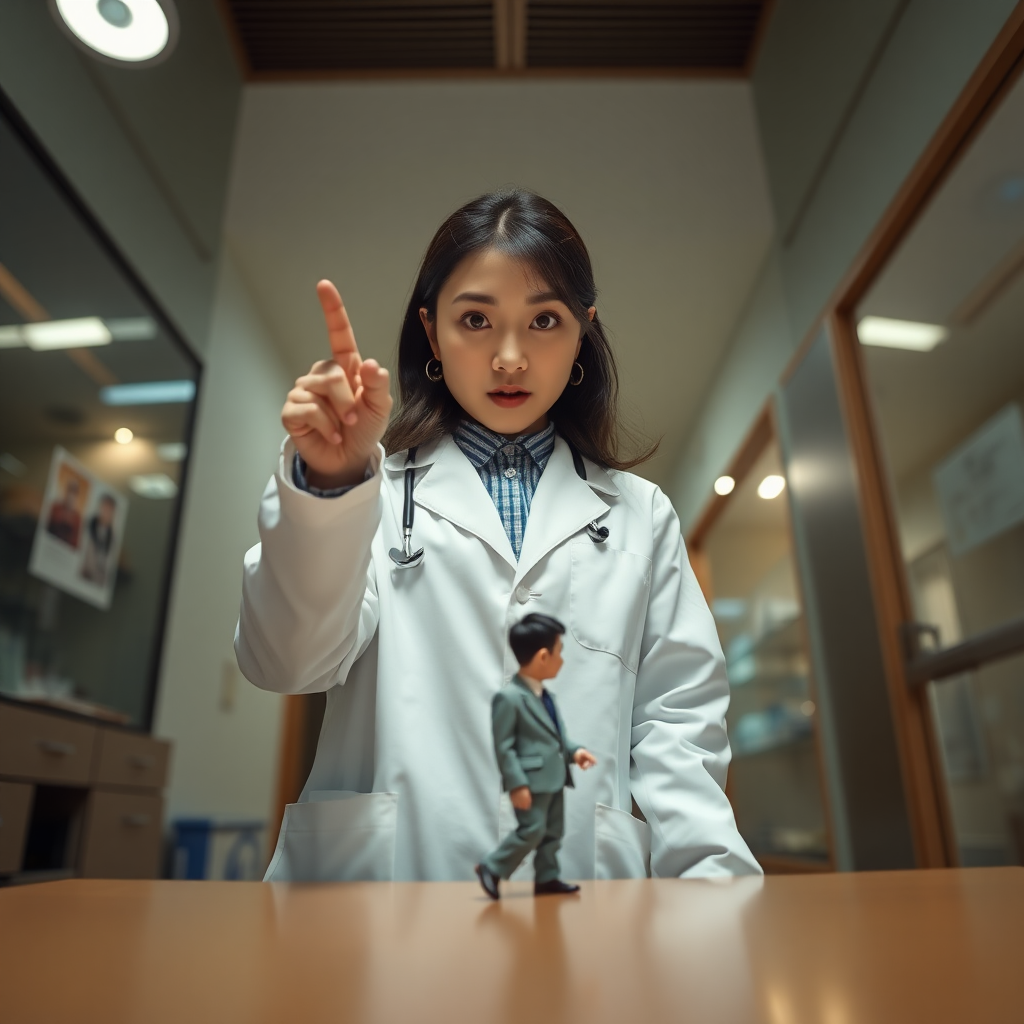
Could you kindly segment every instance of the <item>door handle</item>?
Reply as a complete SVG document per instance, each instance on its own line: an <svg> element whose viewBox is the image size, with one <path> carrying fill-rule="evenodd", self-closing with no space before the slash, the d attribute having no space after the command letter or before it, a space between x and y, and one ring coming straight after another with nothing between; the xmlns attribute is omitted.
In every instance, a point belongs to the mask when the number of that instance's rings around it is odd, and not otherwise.
<svg viewBox="0 0 1024 1024"><path fill-rule="evenodd" d="M38 744L43 751L52 755L61 757L74 755L77 749L74 745L59 741L48 739L38 739Z"/></svg>

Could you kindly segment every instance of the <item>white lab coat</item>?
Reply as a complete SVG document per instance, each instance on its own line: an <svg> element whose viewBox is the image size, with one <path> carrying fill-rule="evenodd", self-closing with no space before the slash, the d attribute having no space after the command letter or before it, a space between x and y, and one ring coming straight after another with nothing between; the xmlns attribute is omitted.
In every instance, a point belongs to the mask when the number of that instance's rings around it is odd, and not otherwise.
<svg viewBox="0 0 1024 1024"><path fill-rule="evenodd" d="M518 563L491 498L474 468L449 435L417 452L413 546L426 550L418 568L396 568L387 552L401 543L405 453L374 456L374 476L337 499L319 498L296 489L290 477L294 447L287 441L258 513L261 542L245 556L243 594L235 645L240 670L257 686L280 693L327 692L327 705L314 764L298 803L288 806L267 880L472 880L474 866L516 824L509 798L503 791L491 737L491 700L518 669L507 641L509 627L528 612L546 612L565 622L564 667L550 685L573 738L595 754L599 764L584 773L573 767L576 787L565 792L566 833L559 857L564 878L718 876L761 871L739 833L723 790L730 753L724 725L729 690L716 628L686 558L677 517L664 493L642 478L585 462L586 482L575 472L570 449L560 436L536 489ZM585 530L592 519L609 528L608 541L596 545ZM532 858L513 876L531 878ZM631 814L633 798L647 821Z"/></svg>

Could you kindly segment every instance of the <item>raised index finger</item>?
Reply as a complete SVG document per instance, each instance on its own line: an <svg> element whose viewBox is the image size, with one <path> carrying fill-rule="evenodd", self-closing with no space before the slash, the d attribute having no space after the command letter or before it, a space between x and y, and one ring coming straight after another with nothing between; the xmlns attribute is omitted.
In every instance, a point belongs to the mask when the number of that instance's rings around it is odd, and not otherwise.
<svg viewBox="0 0 1024 1024"><path fill-rule="evenodd" d="M357 369L361 360L352 327L340 295L334 284L328 280L321 280L317 285L317 292L323 311L333 356L336 362L347 370ZM354 361L355 367L349 365Z"/></svg>

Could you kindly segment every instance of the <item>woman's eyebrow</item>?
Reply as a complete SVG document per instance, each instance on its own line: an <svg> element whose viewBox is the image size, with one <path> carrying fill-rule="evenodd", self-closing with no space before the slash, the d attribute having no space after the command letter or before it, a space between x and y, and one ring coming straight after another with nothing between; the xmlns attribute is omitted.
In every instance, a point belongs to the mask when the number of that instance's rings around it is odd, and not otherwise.
<svg viewBox="0 0 1024 1024"><path fill-rule="evenodd" d="M468 301L495 306L498 304L496 299L492 296L486 294L469 292L463 292L456 296L452 301L453 304L463 301Z"/></svg>
<svg viewBox="0 0 1024 1024"><path fill-rule="evenodd" d="M561 301L559 295L554 291L545 291L547 292L538 293L529 297L527 301L528 304L538 304L555 300Z"/></svg>

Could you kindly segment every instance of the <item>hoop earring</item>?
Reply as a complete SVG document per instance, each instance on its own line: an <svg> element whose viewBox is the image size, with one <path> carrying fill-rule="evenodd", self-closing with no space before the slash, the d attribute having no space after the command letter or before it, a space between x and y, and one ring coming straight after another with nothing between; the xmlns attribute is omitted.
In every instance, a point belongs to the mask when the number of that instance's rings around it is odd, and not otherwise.
<svg viewBox="0 0 1024 1024"><path fill-rule="evenodd" d="M433 382L438 382L444 378L442 364L438 359L432 357L427 362L425 368L426 377ZM436 364L436 370L433 371L432 364Z"/></svg>
<svg viewBox="0 0 1024 1024"><path fill-rule="evenodd" d="M573 371L577 370L579 371L578 376L574 379L571 371L568 383L573 386L578 386L582 381L584 377L584 369L578 361L573 363Z"/></svg>

